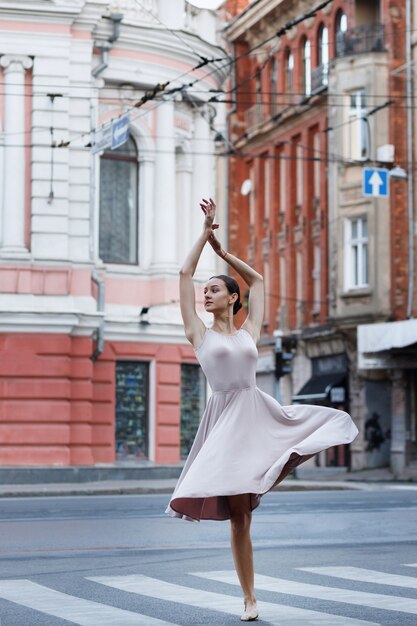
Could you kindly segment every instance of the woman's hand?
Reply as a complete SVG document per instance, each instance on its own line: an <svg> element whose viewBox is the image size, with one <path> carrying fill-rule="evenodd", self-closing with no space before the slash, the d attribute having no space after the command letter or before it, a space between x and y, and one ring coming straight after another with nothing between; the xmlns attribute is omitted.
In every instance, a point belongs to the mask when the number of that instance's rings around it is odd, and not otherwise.
<svg viewBox="0 0 417 626"><path fill-rule="evenodd" d="M224 257L224 252L221 247L221 245L219 241L214 234L214 232L211 232L210 237L209 235L208 241L212 247L215 252L220 256Z"/></svg>
<svg viewBox="0 0 417 626"><path fill-rule="evenodd" d="M216 206L215 202L210 198L209 201L202 199L200 206L205 215L204 230L207 234L211 235L213 231L219 227L219 225L214 223L214 221Z"/></svg>

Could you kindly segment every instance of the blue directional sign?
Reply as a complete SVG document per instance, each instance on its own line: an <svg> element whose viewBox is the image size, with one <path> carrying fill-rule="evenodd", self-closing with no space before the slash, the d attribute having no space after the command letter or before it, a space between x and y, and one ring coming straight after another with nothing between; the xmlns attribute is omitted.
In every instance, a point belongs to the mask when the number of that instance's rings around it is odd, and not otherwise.
<svg viewBox="0 0 417 626"><path fill-rule="evenodd" d="M389 172L387 169L375 168L363 168L363 196L382 197L389 197Z"/></svg>
<svg viewBox="0 0 417 626"><path fill-rule="evenodd" d="M129 114L125 114L116 120L112 123L111 140L111 149L113 150L121 146L128 140L129 136L129 127L130 123Z"/></svg>

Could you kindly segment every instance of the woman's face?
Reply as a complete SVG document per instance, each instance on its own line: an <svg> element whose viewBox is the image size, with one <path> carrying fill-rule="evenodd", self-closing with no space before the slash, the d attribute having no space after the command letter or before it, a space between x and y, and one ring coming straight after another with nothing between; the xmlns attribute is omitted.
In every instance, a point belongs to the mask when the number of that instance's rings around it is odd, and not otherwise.
<svg viewBox="0 0 417 626"><path fill-rule="evenodd" d="M231 303L234 303L237 297L237 294L230 294L223 280L216 278L212 278L207 283L204 289L204 302L205 310L212 313L217 312L221 312L228 309Z"/></svg>

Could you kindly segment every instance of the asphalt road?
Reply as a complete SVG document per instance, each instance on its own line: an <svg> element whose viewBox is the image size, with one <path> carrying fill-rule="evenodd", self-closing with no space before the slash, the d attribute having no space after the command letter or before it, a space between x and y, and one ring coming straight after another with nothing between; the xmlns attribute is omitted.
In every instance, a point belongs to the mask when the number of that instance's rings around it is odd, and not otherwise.
<svg viewBox="0 0 417 626"><path fill-rule="evenodd" d="M242 605L240 588L236 584L229 544L229 522L190 523L166 517L163 512L169 498L164 495L131 496L58 497L2 499L0 505L0 626L61 626L71 624L87 626L227 625L238 624ZM254 515L252 531L257 579L257 594L261 613L258 623L285 626L364 626L368 625L407 626L417 625L417 486L378 486L370 491L275 492L267 495Z"/></svg>

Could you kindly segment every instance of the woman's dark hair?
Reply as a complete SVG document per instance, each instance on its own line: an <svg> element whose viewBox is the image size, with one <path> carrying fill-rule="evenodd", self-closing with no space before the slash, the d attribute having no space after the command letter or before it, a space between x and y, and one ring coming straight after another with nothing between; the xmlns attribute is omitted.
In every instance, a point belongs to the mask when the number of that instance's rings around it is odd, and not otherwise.
<svg viewBox="0 0 417 626"><path fill-rule="evenodd" d="M240 301L240 289L238 284L236 280L229 276L225 275L218 275L210 278L210 280L213 278L221 279L225 284L230 295L237 293L238 297L234 304L233 309L233 316L243 307Z"/></svg>

